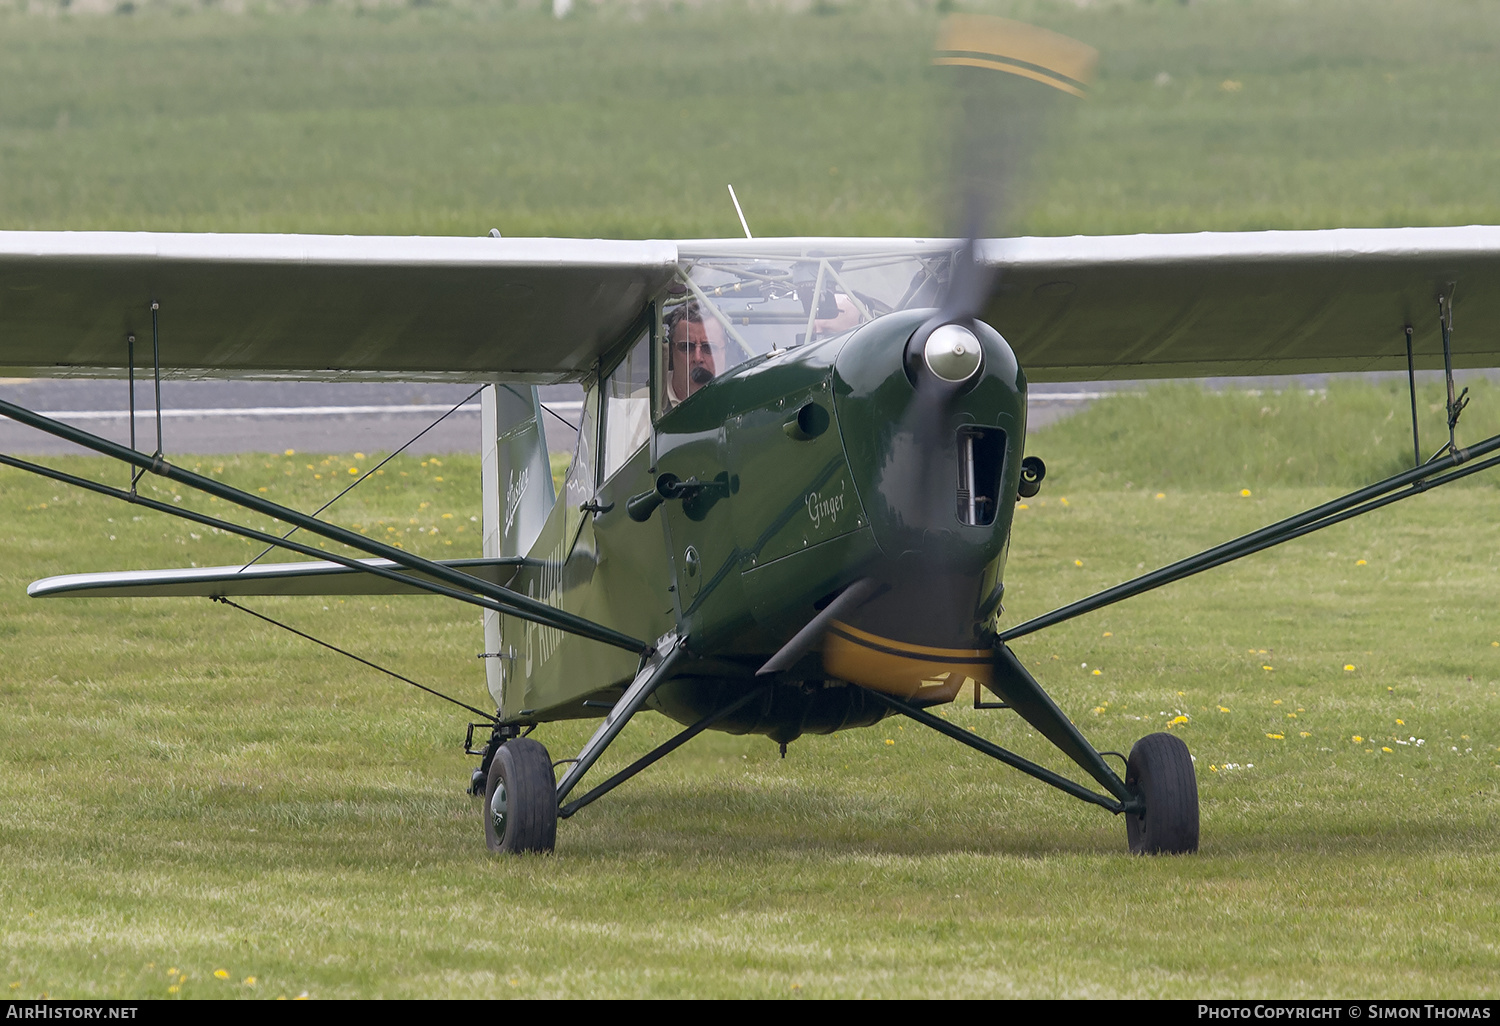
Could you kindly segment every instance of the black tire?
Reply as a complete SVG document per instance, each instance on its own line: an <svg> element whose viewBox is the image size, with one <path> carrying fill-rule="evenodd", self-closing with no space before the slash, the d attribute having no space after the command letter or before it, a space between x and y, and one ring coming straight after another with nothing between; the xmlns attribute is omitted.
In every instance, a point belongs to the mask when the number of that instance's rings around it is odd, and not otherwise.
<svg viewBox="0 0 1500 1026"><path fill-rule="evenodd" d="M1183 854L1196 852L1199 846L1200 828L1198 793L1193 762L1186 744L1178 736L1156 732L1141 739L1133 747L1128 758L1125 782L1145 803L1145 812L1125 814L1130 852L1138 854Z"/></svg>
<svg viewBox="0 0 1500 1026"><path fill-rule="evenodd" d="M548 752L540 742L526 738L514 738L500 747L491 762L486 784L483 810L487 845L490 851L499 853L552 852L555 847L557 820L556 782ZM495 807L498 793L500 808L498 814Z"/></svg>

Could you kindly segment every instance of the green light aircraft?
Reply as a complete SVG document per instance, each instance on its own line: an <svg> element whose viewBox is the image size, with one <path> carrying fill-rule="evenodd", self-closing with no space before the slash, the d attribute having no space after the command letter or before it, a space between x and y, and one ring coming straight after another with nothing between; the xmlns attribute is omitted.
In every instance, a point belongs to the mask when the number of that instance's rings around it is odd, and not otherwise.
<svg viewBox="0 0 1500 1026"><path fill-rule="evenodd" d="M160 449L144 453L1 400L3 415L348 548L343 556L4 455L2 463L313 557L307 562L58 576L31 585L33 597L435 594L485 610L484 666L495 711L469 727L487 842L495 852L550 851L565 819L706 729L761 734L781 745L902 715L1124 819L1132 852L1191 853L1200 840L1196 776L1186 745L1171 733L1142 737L1118 769L1094 748L1007 646L1019 637L1495 465L1500 437L1462 448L1452 434L1465 398L1452 392L1453 368L1496 366L1500 339L1491 327L1454 338L1454 303L1479 327L1500 323L1500 228L1478 227L1055 238L981 238L997 198L972 182L1000 178L1021 151L1014 134L980 139L959 160L959 230L952 239L753 239L641 241L0 232L0 366L23 375L125 374L153 374L461 380L483 385L483 558L434 562L171 464ZM1016 502L1044 488L1045 464L1025 451L1028 382L1393 369L1444 367L1450 387L1448 442L1409 471L1021 624L1006 622L1004 574ZM996 20L958 19L946 27L937 62L1051 95L1082 92L1093 52L1059 36ZM1088 775L1086 786L957 727L933 711L967 693L979 707L1015 711ZM552 485L538 385L566 381L585 386L576 450L558 495ZM677 737L579 795L578 785L635 714L649 708L684 725ZM577 755L559 762L531 733L541 723L596 718L600 727Z"/></svg>

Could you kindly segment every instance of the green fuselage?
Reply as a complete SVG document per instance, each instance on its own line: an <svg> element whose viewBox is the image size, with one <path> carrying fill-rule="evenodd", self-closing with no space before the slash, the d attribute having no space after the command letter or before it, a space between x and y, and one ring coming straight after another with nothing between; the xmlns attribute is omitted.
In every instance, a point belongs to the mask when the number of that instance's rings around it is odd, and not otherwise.
<svg viewBox="0 0 1500 1026"><path fill-rule="evenodd" d="M691 654L676 677L657 692L651 704L676 720L691 723L759 684L753 674L843 588L862 577L878 580L882 591L847 620L846 630L870 646L858 656L985 649L996 620L1025 432L1025 379L1007 345L991 328L977 324L985 361L977 377L933 409L921 411L904 357L907 341L932 311L910 310L884 315L848 333L747 361L718 377L656 420L648 442L597 488L595 502L607 512L581 513L566 489L510 587L636 637L652 639L676 631ZM638 669L637 656L506 616L502 625L503 649L511 653L499 705L507 722L526 722L601 715ZM764 733L779 741L876 722L885 712L845 677L832 675L816 647L781 674L766 698L718 725L721 730ZM628 501L655 489L663 474L704 485L690 498L667 498L644 523L629 516ZM585 431L598 424L598 386L586 397ZM969 459L970 492L979 499L966 505L961 461Z"/></svg>

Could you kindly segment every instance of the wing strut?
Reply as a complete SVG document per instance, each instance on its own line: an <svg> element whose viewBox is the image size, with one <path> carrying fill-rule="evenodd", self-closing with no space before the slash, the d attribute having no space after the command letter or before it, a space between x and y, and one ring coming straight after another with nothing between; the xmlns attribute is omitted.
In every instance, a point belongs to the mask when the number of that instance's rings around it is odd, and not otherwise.
<svg viewBox="0 0 1500 1026"><path fill-rule="evenodd" d="M1453 448L1441 457L1318 506L1024 622L997 634L997 643L1008 642L1084 614L1364 514L1500 464L1500 455L1465 466L1459 466L1500 449L1500 434L1465 448Z"/></svg>
<svg viewBox="0 0 1500 1026"><path fill-rule="evenodd" d="M0 414L71 442L255 512L293 524L309 532L444 582L447 587L404 574L395 575L405 584L470 602L481 596L489 601L476 603L519 618L638 653L649 653L651 645L612 629L455 569L385 544L171 464L157 455L149 456L0 399ZM366 572L390 574L368 564L309 547L171 506L10 457L2 457L5 464L225 530L332 561Z"/></svg>

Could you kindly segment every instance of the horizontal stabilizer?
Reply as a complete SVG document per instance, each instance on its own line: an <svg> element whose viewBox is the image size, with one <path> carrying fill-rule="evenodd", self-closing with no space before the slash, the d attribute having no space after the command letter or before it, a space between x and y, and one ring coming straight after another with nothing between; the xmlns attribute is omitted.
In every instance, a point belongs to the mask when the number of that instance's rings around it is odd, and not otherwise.
<svg viewBox="0 0 1500 1026"><path fill-rule="evenodd" d="M29 597L121 597L302 595L313 596L431 594L421 589L325 560L289 563L76 574L49 577L32 583L28 588ZM475 558L440 561L446 565L504 587L525 560L515 557L498 559ZM362 564L391 569L416 579L433 580L424 574L415 574L386 559L365 559Z"/></svg>

